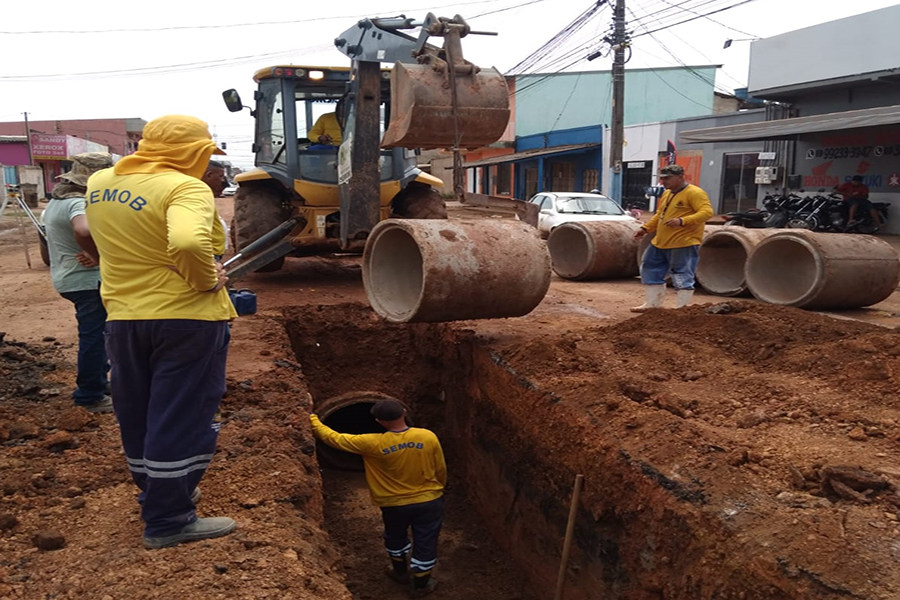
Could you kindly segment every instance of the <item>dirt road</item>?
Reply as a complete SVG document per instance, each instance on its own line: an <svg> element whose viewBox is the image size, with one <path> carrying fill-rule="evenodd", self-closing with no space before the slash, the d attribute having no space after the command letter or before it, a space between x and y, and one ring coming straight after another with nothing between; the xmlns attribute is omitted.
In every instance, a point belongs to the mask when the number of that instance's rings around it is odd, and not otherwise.
<svg viewBox="0 0 900 600"><path fill-rule="evenodd" d="M252 276L242 283L259 293L259 314L235 322L219 452L203 482L202 515L229 514L241 524L234 536L153 552L142 550L135 492L122 459L114 416L92 416L71 407L69 398L75 353L75 326L71 306L53 292L46 267L27 269L17 233L5 234L0 223L0 297L6 343L0 349L0 598L403 598L403 590L378 577L384 561L377 536L379 515L368 505L358 476L319 469L305 414L297 405L308 390L319 400L353 389L376 389L404 398L446 444L451 472L448 525L442 540L440 574L444 581L435 598L545 598L554 585L573 475L586 477L566 598L679 599L710 598L897 598L900 594L898 505L900 416L894 397L900 381L899 295L872 308L829 316L744 301L732 302L733 314L709 314L702 305L722 300L698 293L690 310L633 316L627 308L640 301L641 287L634 281L577 283L555 280L545 301L528 317L483 322L387 327L368 310L355 258L289 259L283 272Z"/></svg>

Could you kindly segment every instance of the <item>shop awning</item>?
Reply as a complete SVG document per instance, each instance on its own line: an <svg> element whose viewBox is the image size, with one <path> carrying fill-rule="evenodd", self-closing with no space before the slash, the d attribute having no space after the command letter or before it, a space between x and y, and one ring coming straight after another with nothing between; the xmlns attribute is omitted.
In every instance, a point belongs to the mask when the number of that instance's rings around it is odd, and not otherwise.
<svg viewBox="0 0 900 600"><path fill-rule="evenodd" d="M584 143L558 146L549 148L542 148L509 154L501 155L483 159L463 163L464 168L492 165L531 159L536 157L557 154L562 154L591 149L600 147L600 143Z"/></svg>
<svg viewBox="0 0 900 600"><path fill-rule="evenodd" d="M833 131L894 124L900 123L900 105L784 119L685 131L678 135L680 143L694 143L789 139L793 139L798 135L808 133Z"/></svg>

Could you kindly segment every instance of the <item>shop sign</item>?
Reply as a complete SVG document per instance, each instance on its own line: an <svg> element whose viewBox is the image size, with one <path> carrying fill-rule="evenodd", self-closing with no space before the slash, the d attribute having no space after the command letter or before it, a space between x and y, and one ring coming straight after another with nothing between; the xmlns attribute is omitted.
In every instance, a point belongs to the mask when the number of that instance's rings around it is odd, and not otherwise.
<svg viewBox="0 0 900 600"><path fill-rule="evenodd" d="M34 159L50 159L65 160L68 156L67 139L67 135L39 134L31 133L32 155Z"/></svg>

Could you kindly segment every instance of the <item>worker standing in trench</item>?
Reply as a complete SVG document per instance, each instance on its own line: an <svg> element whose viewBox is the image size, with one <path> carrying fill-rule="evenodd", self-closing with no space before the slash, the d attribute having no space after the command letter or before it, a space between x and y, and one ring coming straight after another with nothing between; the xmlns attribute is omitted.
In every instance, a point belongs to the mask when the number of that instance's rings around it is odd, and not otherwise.
<svg viewBox="0 0 900 600"><path fill-rule="evenodd" d="M364 434L342 434L324 425L314 413L310 396L310 420L314 436L329 446L363 456L366 478L373 503L381 509L384 526L385 546L391 562L386 571L388 576L397 582L410 584L410 597L419 598L432 592L438 584L432 573L437 561L437 543L443 520L444 504L443 491L446 484L446 466L441 445L436 435L428 429L411 427L406 422L406 409L397 400L380 400L372 406L371 415L387 432ZM411 545L407 533L411 527L413 540Z"/></svg>
<svg viewBox="0 0 900 600"><path fill-rule="evenodd" d="M699 248L702 241L706 221L714 214L707 193L699 187L686 182L683 166L669 165L661 168L659 178L666 190L660 198L656 212L652 218L635 232L634 239L639 239L648 233L656 233L643 258L640 271L645 291L645 301L642 305L631 308L631 312L643 312L649 309L663 307L666 288L665 278L669 274L676 291L676 309L689 305L694 290L695 274L699 258Z"/></svg>

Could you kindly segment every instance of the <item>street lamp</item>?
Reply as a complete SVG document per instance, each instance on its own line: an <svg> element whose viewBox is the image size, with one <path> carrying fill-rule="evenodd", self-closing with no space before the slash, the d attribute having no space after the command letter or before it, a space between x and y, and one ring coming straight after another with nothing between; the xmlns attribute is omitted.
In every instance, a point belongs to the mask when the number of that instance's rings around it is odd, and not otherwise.
<svg viewBox="0 0 900 600"><path fill-rule="evenodd" d="M756 41L760 39L761 38L742 38L740 39L728 39L724 42L723 49L727 49L731 46L733 42L744 41Z"/></svg>

